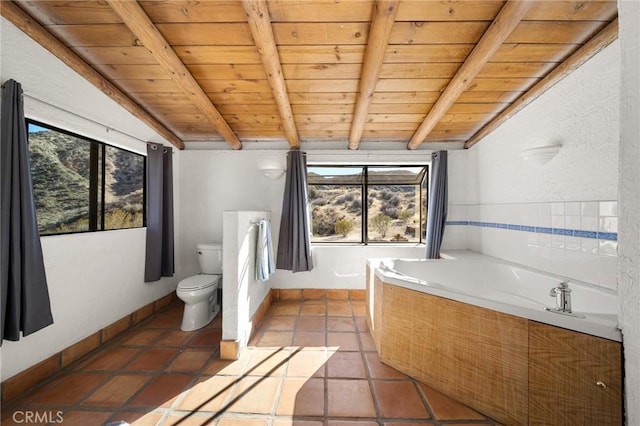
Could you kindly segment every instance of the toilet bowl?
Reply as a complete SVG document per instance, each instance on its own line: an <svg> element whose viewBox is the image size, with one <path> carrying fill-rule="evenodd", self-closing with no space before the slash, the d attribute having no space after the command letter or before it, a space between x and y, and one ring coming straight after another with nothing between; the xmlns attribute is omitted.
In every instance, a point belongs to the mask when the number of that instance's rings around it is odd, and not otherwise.
<svg viewBox="0 0 640 426"><path fill-rule="evenodd" d="M207 325L215 318L220 311L220 304L218 300L218 290L221 286L222 258L222 246L218 244L198 244L197 249L201 269L203 273L186 278L179 283L176 290L177 296L185 303L181 331L194 331Z"/></svg>
<svg viewBox="0 0 640 426"><path fill-rule="evenodd" d="M220 275L205 275L203 274L190 277L180 282L177 289L177 295L185 304L182 323L181 330L186 331L193 331L202 328L211 322L219 312L220 308L217 298L217 291L220 279Z"/></svg>

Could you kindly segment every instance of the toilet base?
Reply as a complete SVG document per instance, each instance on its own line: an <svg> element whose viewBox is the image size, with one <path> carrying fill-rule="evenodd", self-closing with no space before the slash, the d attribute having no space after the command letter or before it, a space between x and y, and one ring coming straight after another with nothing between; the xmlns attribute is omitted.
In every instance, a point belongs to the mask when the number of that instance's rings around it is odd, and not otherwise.
<svg viewBox="0 0 640 426"><path fill-rule="evenodd" d="M218 314L220 311L220 304L215 304L212 311L210 309L210 305L207 300L199 303L191 305L185 305L181 327L181 331L194 331L204 327L210 323Z"/></svg>

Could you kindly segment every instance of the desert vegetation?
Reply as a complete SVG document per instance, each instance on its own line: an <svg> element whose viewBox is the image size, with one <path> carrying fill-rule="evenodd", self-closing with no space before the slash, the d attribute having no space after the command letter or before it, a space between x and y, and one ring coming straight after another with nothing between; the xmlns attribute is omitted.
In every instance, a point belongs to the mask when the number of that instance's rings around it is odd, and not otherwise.
<svg viewBox="0 0 640 426"><path fill-rule="evenodd" d="M39 229L42 234L49 234L84 231L89 230L90 196L90 153L91 145L88 141L54 131L37 131L29 134L29 146L32 177ZM144 157L105 145L104 229L113 229L143 226L143 207ZM98 205L102 200L103 196L98 188ZM98 223L102 209L98 208Z"/></svg>
<svg viewBox="0 0 640 426"><path fill-rule="evenodd" d="M368 219L367 230L368 241L420 241L420 208L423 203L420 199L420 188L416 185L369 185L367 204ZM363 206L361 198L361 187L357 185L309 185L309 198L312 217L313 241L320 242L338 241L343 242L360 242L363 216ZM424 211L422 216L426 218Z"/></svg>

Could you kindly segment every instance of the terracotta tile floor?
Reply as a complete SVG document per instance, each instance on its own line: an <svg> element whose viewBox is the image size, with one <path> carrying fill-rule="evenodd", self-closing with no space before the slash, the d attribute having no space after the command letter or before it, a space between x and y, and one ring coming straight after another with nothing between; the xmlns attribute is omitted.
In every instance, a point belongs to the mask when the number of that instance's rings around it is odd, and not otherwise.
<svg viewBox="0 0 640 426"><path fill-rule="evenodd" d="M55 424L60 424L59 411L65 426L76 425L89 426L121 421L136 425L302 426L439 425L465 424L496 425L494 421L381 363L376 353L364 319L364 301L308 300L275 302L266 317L262 329L258 330L239 360L232 362L219 360L219 343L221 336L221 318L199 331L187 333L179 330L183 306L177 302L89 354L20 399L2 408L2 425L24 424L24 412L39 413L42 421L29 424L46 424L46 416Z"/></svg>

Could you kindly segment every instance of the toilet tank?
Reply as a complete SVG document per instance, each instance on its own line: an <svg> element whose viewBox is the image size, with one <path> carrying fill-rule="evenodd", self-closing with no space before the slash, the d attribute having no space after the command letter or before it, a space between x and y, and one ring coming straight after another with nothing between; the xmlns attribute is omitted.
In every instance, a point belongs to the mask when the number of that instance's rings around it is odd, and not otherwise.
<svg viewBox="0 0 640 426"><path fill-rule="evenodd" d="M203 274L222 274L222 244L218 243L210 243L206 244L197 244L197 250L200 267Z"/></svg>

